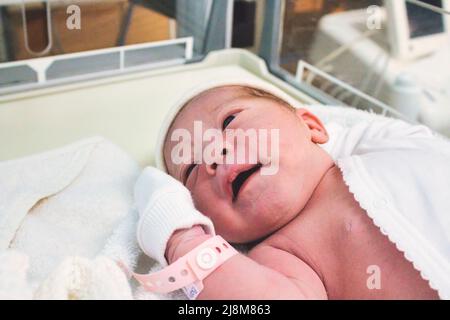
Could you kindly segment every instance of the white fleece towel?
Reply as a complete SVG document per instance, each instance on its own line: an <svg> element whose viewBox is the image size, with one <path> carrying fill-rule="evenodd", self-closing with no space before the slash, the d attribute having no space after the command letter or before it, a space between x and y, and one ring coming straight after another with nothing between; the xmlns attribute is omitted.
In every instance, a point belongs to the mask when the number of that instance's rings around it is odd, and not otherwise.
<svg viewBox="0 0 450 320"><path fill-rule="evenodd" d="M33 298L33 293L27 280L28 258L26 255L11 250L0 252L0 300L29 300Z"/></svg>
<svg viewBox="0 0 450 320"><path fill-rule="evenodd" d="M89 274L90 279L99 279L99 286L106 287L104 278L99 277L95 269L108 270L112 273L123 272L118 268L114 270L112 259L109 263L105 259L93 260L100 255L108 253L113 260L120 254L121 250L127 250L128 263L133 264L138 252L137 246L130 241L122 246L105 246L114 230L125 217L133 215L133 187L140 170L136 162L116 146L102 138L90 138L59 149L20 159L0 163L0 250L14 249L27 258L11 257L11 253L4 253L3 260L7 257L8 265L21 263L20 271L27 270L30 287L34 293L46 281L47 285L40 288L41 296L61 298L61 290L55 287L54 297L49 292L49 284L56 284L67 271ZM124 238L131 239L135 231L133 230ZM100 297L91 291L90 297ZM101 252L108 248L109 252ZM115 296L110 293L109 297Z"/></svg>
<svg viewBox="0 0 450 320"><path fill-rule="evenodd" d="M155 271L160 268L154 261L142 255L137 243L136 230L138 215L133 205L132 189L140 170L137 164L124 152L103 138L91 138L55 150L24 158L0 163L0 299L137 299L141 300L168 299L182 299L180 292L169 295L156 295L145 291L129 278L127 273L116 263L119 262L129 270L140 268L141 272Z"/></svg>
<svg viewBox="0 0 450 320"><path fill-rule="evenodd" d="M134 298L127 278L125 274L118 266L115 261L103 256L99 256L94 259L90 259L78 257L70 257L65 259L37 289L34 295L34 299L53 300L130 300Z"/></svg>

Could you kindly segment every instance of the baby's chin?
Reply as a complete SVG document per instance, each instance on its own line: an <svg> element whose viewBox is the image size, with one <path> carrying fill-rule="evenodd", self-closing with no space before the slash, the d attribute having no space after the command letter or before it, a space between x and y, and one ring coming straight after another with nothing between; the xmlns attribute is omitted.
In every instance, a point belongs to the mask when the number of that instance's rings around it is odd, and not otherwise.
<svg viewBox="0 0 450 320"><path fill-rule="evenodd" d="M287 184L275 184L267 185L263 192L248 193L248 198L243 202L243 206L239 208L244 216L254 222L259 221L270 226L281 223L281 221L288 220L294 215L298 213L298 210L302 208L302 199L296 191L294 187L290 188Z"/></svg>

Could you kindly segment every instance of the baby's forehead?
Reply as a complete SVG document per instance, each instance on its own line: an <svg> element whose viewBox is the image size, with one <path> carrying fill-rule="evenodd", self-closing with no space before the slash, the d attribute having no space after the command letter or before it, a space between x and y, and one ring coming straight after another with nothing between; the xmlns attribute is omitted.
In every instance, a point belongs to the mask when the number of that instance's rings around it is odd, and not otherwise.
<svg viewBox="0 0 450 320"><path fill-rule="evenodd" d="M182 109L179 115L190 110L190 109L194 110L198 109L209 112L211 111L218 110L227 102L232 100L249 94L246 88L238 86L227 86L207 90L201 93L189 101Z"/></svg>
<svg viewBox="0 0 450 320"><path fill-rule="evenodd" d="M170 132L177 127L191 124L195 120L207 121L214 117L219 112L230 102L238 98L249 95L248 91L243 87L235 86L228 86L226 87L222 87L210 89L201 93L186 103L179 113L176 116L172 124Z"/></svg>

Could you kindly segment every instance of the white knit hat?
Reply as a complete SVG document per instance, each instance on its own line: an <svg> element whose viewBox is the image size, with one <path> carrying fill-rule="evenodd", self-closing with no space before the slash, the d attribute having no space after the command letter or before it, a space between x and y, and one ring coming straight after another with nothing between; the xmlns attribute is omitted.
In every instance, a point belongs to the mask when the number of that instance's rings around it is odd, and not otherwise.
<svg viewBox="0 0 450 320"><path fill-rule="evenodd" d="M266 91L267 92L286 102L296 108L300 106L300 102L295 99L274 85L254 77L247 76L243 77L241 77L230 79L225 79L219 80L215 79L203 82L199 85L195 86L191 88L177 100L169 110L162 124L157 141L155 155L155 159L157 168L166 172L167 170L164 159L163 150L167 134L174 120L183 107L192 99L202 93L210 89L226 86L243 86Z"/></svg>

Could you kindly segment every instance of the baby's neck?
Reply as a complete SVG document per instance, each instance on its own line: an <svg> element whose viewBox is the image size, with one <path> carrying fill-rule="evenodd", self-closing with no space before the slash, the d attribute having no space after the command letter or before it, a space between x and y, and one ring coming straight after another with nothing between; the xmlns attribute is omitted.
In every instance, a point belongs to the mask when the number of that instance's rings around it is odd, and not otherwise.
<svg viewBox="0 0 450 320"><path fill-rule="evenodd" d="M291 241L289 248L293 248L290 252L306 263L324 280L329 275L339 268L341 262L335 251L336 249L341 247L339 241L337 243L336 238L342 225L340 220L342 216L338 212L345 212L349 205L353 205L354 201L350 204L348 198L349 193L342 177L340 170L336 165L332 164L323 174L321 179L306 205L296 218L283 228L278 231L275 238L290 239ZM267 243L271 243L270 238Z"/></svg>
<svg viewBox="0 0 450 320"><path fill-rule="evenodd" d="M309 199L300 213L313 205L322 198L322 196L327 194L332 191L335 185L336 177L336 172L340 172L336 165L334 161L329 154L324 151L320 149L320 151L316 153L316 157L314 160L314 168L316 172L312 173L310 177L314 177L310 181L314 181L315 185L312 189L312 192Z"/></svg>
<svg viewBox="0 0 450 320"><path fill-rule="evenodd" d="M333 193L336 186L336 180L342 180L340 173L340 169L333 163L324 173L320 181L317 185L310 198L304 210L315 206L322 201L325 196Z"/></svg>

